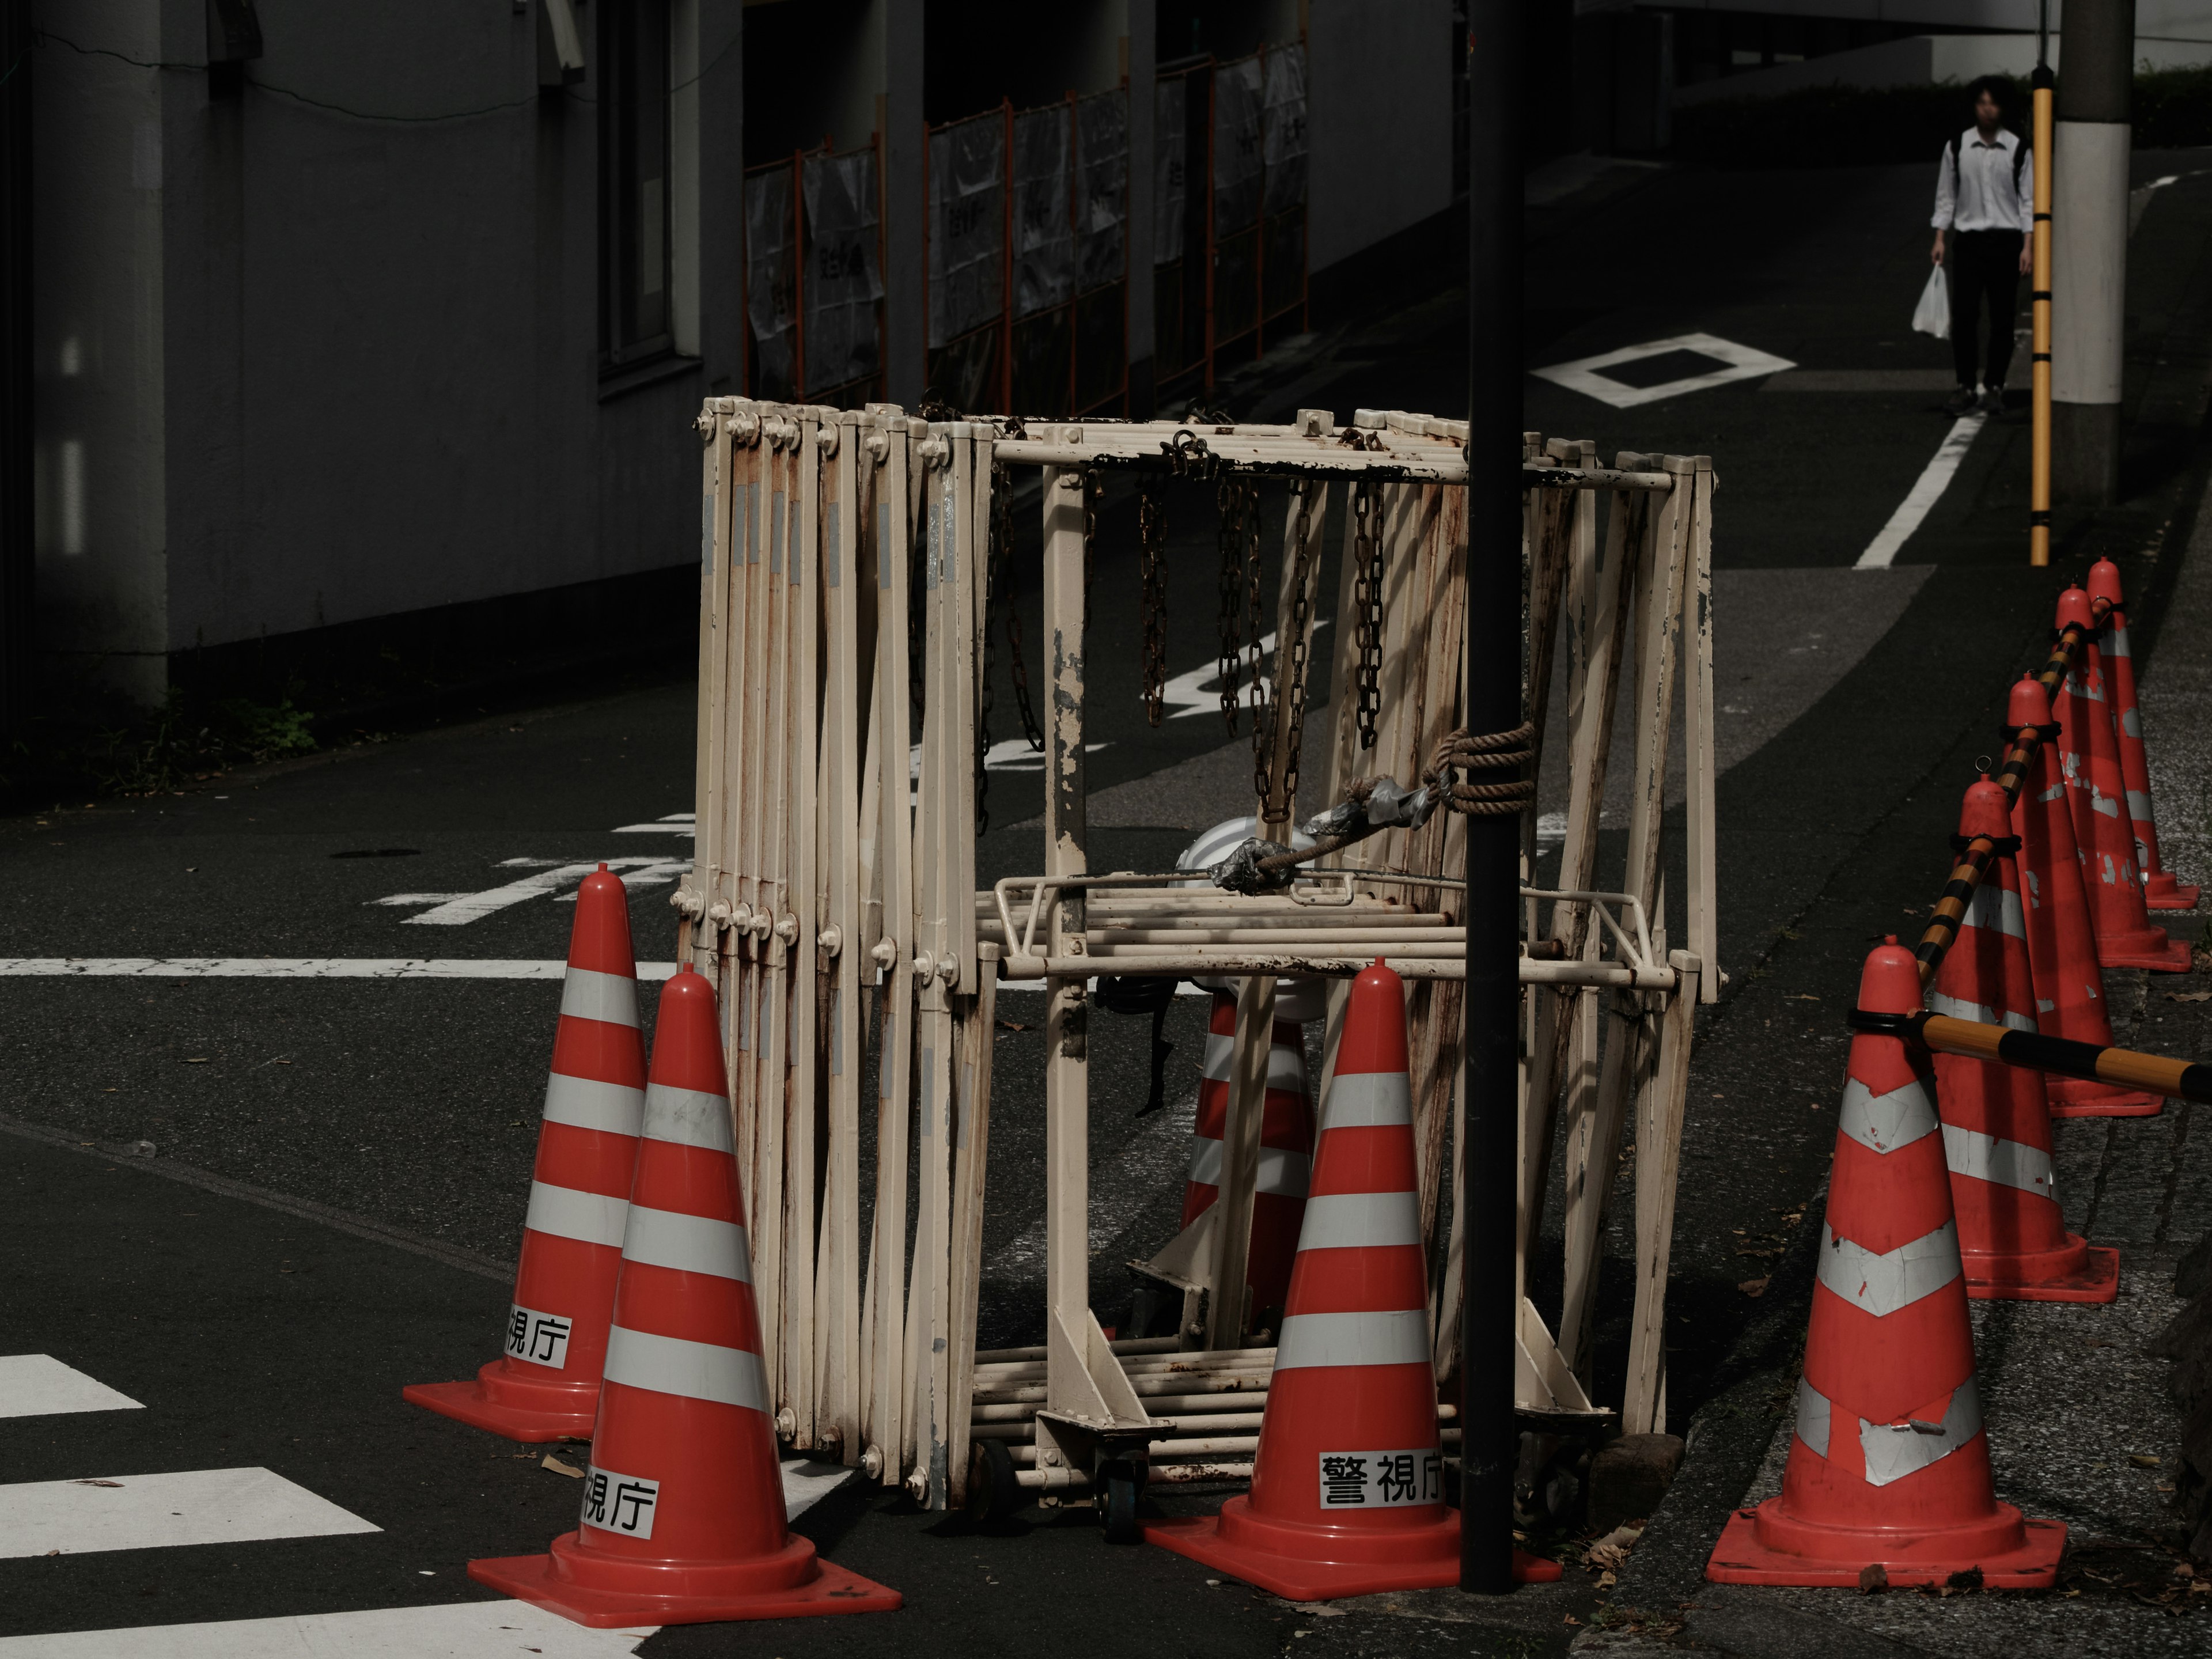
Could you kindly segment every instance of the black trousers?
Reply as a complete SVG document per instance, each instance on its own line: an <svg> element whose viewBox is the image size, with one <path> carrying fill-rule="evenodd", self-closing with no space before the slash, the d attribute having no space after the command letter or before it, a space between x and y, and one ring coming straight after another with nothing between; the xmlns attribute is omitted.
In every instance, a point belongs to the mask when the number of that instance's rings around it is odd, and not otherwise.
<svg viewBox="0 0 2212 1659"><path fill-rule="evenodd" d="M2020 280L2018 263L2023 242L2022 234L2010 229L1952 231L1947 239L1946 256L1951 307L1951 335L1957 379L1961 386L1970 387L1977 384L1975 336L1978 311L1985 297L1989 313L1984 373L1978 378L1991 387L2003 384L2014 350L2014 330Z"/></svg>

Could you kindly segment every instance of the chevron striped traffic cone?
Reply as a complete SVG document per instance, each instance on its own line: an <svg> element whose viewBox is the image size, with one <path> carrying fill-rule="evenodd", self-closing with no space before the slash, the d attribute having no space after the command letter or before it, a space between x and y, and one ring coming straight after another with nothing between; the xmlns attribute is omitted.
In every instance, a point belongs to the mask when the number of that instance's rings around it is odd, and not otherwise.
<svg viewBox="0 0 2212 1659"><path fill-rule="evenodd" d="M2162 866L2127 625L2118 570L2110 560L2100 560L2092 566L2085 586L2092 601L2102 597L2112 604L2101 648L2106 683L2115 720L2119 759L2147 909L2153 911L2194 910L2201 893L2197 885L2182 885Z"/></svg>
<svg viewBox="0 0 2212 1659"><path fill-rule="evenodd" d="M2011 692L2003 737L2009 743L2021 727L2033 727L2044 735L2038 754L2013 808L2013 831L2021 839L2020 864L2038 1029L2042 1033L2107 1048L2113 1041L2074 833L2067 788L2053 740L2057 733L2042 685L2032 676L2024 674ZM2044 1087L2054 1117L2154 1115L2163 1109L2160 1097L2101 1082L2046 1075Z"/></svg>
<svg viewBox="0 0 2212 1659"><path fill-rule="evenodd" d="M687 963L664 988L600 1401L578 1530L555 1539L547 1555L471 1561L470 1577L593 1627L792 1617L897 1608L900 1595L817 1559L811 1541L789 1534L765 1376L713 988Z"/></svg>
<svg viewBox="0 0 2212 1659"><path fill-rule="evenodd" d="M1730 1516L1706 1573L1721 1583L1856 1586L1866 1567L1881 1565L1891 1586L1941 1584L1953 1573L1978 1570L1987 1588L2043 1588L2053 1583L2066 1535L2063 1523L2023 1520L2018 1510L1996 1500L1976 1389L1972 1328L1936 1115L1922 1072L1900 1037L1860 1031L1851 1046L1793 1439L1780 1496ZM1903 1015L1920 1009L1917 965L1893 939L1869 954L1858 994L1862 1011Z"/></svg>
<svg viewBox="0 0 2212 1659"><path fill-rule="evenodd" d="M2061 757L2100 960L2104 966L2141 967L2153 971L2188 972L2191 953L2186 942L2172 939L2148 921L2136 859L2136 840L2120 771L2114 722L2096 635L2084 635L2081 658L2068 675L2053 705L2061 726ZM2087 625L2091 613L2087 593L2071 586L2061 593L2056 626Z"/></svg>
<svg viewBox="0 0 2212 1659"><path fill-rule="evenodd" d="M1284 1307L1306 1201L1313 1143L1313 1115L1308 1090L1303 1035L1297 1024L1279 1019L1273 1024L1250 1232L1247 1279L1251 1293L1252 1328L1273 1324L1272 1312ZM1204 1055L1182 1225L1188 1228L1218 1198L1233 1054L1237 1001L1233 994L1216 990Z"/></svg>
<svg viewBox="0 0 2212 1659"><path fill-rule="evenodd" d="M465 1422L525 1443L590 1436L595 1416L644 1098L645 1073L626 889L604 864L580 885L504 1354L482 1369L474 1381L406 1387L404 1399Z"/></svg>
<svg viewBox="0 0 2212 1659"><path fill-rule="evenodd" d="M1379 960L1356 980L1350 996L1248 1497L1231 1498L1217 1516L1147 1524L1146 1539L1291 1600L1306 1601L1456 1583L1461 1517L1444 1503L1411 1113L1403 982ZM1517 1577L1557 1579L1559 1565L1516 1553Z"/></svg>
<svg viewBox="0 0 2212 1659"><path fill-rule="evenodd" d="M2066 1230L2055 1194L2050 1112L2040 1073L1996 1062L1939 1054L1932 1064L1969 1297L1983 1299L2110 1302L2117 1297L2118 1252L2090 1247ZM2004 792L1984 775L1965 792L1958 842L1984 835L1997 842L1997 853L1977 891L1928 997L1928 1008L1940 1015L2037 1031L2026 928Z"/></svg>

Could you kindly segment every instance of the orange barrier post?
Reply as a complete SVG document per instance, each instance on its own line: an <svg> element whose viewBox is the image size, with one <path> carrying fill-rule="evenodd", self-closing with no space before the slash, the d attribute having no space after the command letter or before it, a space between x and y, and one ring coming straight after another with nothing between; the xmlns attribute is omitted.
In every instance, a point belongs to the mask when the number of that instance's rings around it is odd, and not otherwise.
<svg viewBox="0 0 2212 1659"><path fill-rule="evenodd" d="M1881 1565L1891 1586L1941 1585L1954 1573L1978 1570L1986 1588L2037 1589L2053 1584L2067 1533L2063 1522L2024 1520L2016 1508L1996 1501L1976 1387L1972 1335L1948 1174L1926 1072L1901 1038L1861 1030L1852 1039L1792 1443L1780 1496L1731 1516L1706 1571L1716 1583L1856 1587L1868 1567ZM1869 953L1860 983L1859 1006L1877 1015L1918 1012L1921 991L1914 957L1891 940Z"/></svg>
<svg viewBox="0 0 2212 1659"><path fill-rule="evenodd" d="M580 886L504 1353L470 1381L410 1386L404 1399L465 1423L526 1443L590 1436L596 1411L644 1099L645 1065L639 1026L635 965L624 884L602 864Z"/></svg>

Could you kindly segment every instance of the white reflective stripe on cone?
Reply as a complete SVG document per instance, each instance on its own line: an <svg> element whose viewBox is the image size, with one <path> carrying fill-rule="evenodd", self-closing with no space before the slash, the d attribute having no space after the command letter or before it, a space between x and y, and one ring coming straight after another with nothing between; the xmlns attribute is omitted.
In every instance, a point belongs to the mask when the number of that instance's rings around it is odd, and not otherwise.
<svg viewBox="0 0 2212 1659"><path fill-rule="evenodd" d="M1946 1124L1943 1130L1947 1164L1951 1172L1995 1184L2002 1184L2055 1200L2052 1155L2018 1142L2002 1139L1983 1133Z"/></svg>
<svg viewBox="0 0 2212 1659"><path fill-rule="evenodd" d="M1402 1126L1411 1122L1409 1080L1403 1072L1389 1073L1338 1073L1332 1081L1323 1115L1322 1128Z"/></svg>
<svg viewBox="0 0 2212 1659"><path fill-rule="evenodd" d="M1832 1411L1831 1402L1801 1376L1797 1389L1796 1429L1796 1436L1811 1449L1824 1457L1827 1455L1830 1438Z"/></svg>
<svg viewBox="0 0 2212 1659"><path fill-rule="evenodd" d="M746 1230L730 1222L634 1204L629 1208L623 1247L623 1261L751 1283L751 1267Z"/></svg>
<svg viewBox="0 0 2212 1659"><path fill-rule="evenodd" d="M1987 1005L1976 1004L1960 999L1930 992L1927 998L1929 1012L1950 1018L1985 1024L2002 1024L2010 1029L2035 1033L2039 1029L2034 1019L2027 1015L1998 1011Z"/></svg>
<svg viewBox="0 0 2212 1659"><path fill-rule="evenodd" d="M592 1243L621 1248L623 1240L628 1200L533 1181L525 1222L527 1230Z"/></svg>
<svg viewBox="0 0 2212 1659"><path fill-rule="evenodd" d="M1875 1486L1885 1486L1916 1473L1960 1448L1982 1430L1976 1379L1971 1375L1954 1392L1940 1424L1915 1419L1887 1425L1859 1420L1859 1432L1867 1482Z"/></svg>
<svg viewBox="0 0 2212 1659"><path fill-rule="evenodd" d="M2130 737L2140 739L2142 736L2142 730L2138 710L2131 708L2124 711L2121 718L2122 729Z"/></svg>
<svg viewBox="0 0 2212 1659"><path fill-rule="evenodd" d="M761 1358L753 1352L654 1334L614 1325L610 1329L604 1372L605 1380L676 1396L741 1407L765 1413L769 1408Z"/></svg>
<svg viewBox="0 0 2212 1659"><path fill-rule="evenodd" d="M1387 1247L1421 1243L1418 1195L1408 1191L1330 1194L1308 1198L1297 1246L1299 1250Z"/></svg>
<svg viewBox="0 0 2212 1659"><path fill-rule="evenodd" d="M726 1152L735 1150L727 1097L649 1082L646 1092L642 1131L644 1137L665 1142Z"/></svg>
<svg viewBox="0 0 2212 1659"><path fill-rule="evenodd" d="M543 1115L545 1121L635 1138L641 1133L644 1103L644 1091L629 1086L554 1073L550 1074Z"/></svg>
<svg viewBox="0 0 2212 1659"><path fill-rule="evenodd" d="M1895 1312L1948 1285L1962 1273L1955 1222L1947 1222L1940 1229L1882 1254L1836 1236L1825 1224L1818 1272L1820 1281L1844 1300L1879 1317Z"/></svg>
<svg viewBox="0 0 2212 1659"><path fill-rule="evenodd" d="M639 1021L635 978L570 966L566 970L561 1012L563 1018L579 1018L638 1028Z"/></svg>
<svg viewBox="0 0 2212 1659"><path fill-rule="evenodd" d="M1878 1154L1887 1154L1917 1142L1937 1128L1937 1115L1924 1085L1917 1078L1882 1096L1874 1096L1868 1085L1855 1078L1848 1078L1840 1106L1839 1132Z"/></svg>
<svg viewBox="0 0 2212 1659"><path fill-rule="evenodd" d="M1309 1154L1262 1146L1259 1153L1255 1194L1299 1198L1306 1196L1310 1183L1310 1159ZM1194 1183L1219 1187L1223 1158L1221 1141L1194 1137L1188 1180Z"/></svg>
<svg viewBox="0 0 2212 1659"><path fill-rule="evenodd" d="M1274 1365L1277 1374L1287 1369L1331 1366L1367 1366L1433 1362L1426 1310L1418 1309L1408 1310L1344 1312L1289 1316L1283 1321Z"/></svg>
<svg viewBox="0 0 2212 1659"><path fill-rule="evenodd" d="M1963 916L1961 926L1994 930L2025 940L2024 913L2018 893L1986 883L1979 884Z"/></svg>
<svg viewBox="0 0 2212 1659"><path fill-rule="evenodd" d="M2123 624L2114 624L2109 630L2107 638L2103 647L2103 655L2113 658L2128 658L2131 656L2126 627Z"/></svg>
<svg viewBox="0 0 2212 1659"><path fill-rule="evenodd" d="M1303 1048L1271 1042L1267 1085L1267 1089L1304 1093L1308 1086ZM1234 1045L1233 1037L1208 1033L1201 1064L1201 1075L1207 1081L1225 1082L1231 1079Z"/></svg>
<svg viewBox="0 0 2212 1659"><path fill-rule="evenodd" d="M2150 823L2154 817L2154 808L2150 795L2145 792L2130 789L2125 792L2131 818L2137 822Z"/></svg>

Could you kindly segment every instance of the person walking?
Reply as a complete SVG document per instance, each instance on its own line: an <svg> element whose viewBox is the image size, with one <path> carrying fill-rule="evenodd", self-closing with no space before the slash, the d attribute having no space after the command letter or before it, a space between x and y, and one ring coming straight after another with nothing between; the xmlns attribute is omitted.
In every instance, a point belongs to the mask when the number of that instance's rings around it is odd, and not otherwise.
<svg viewBox="0 0 2212 1659"><path fill-rule="evenodd" d="M2033 161L2024 142L2002 125L2008 82L1986 76L1971 84L1976 125L1948 142L1939 164L1933 224L1936 233L1930 259L1948 268L1951 318L1950 335L1959 387L1944 408L1956 416L1978 407L1991 415L2002 410L2005 378L2013 353L2019 278L2030 273ZM1989 312L1986 346L1977 395L1976 315L1985 298Z"/></svg>

